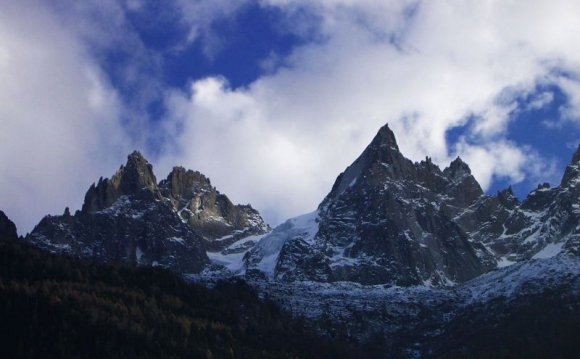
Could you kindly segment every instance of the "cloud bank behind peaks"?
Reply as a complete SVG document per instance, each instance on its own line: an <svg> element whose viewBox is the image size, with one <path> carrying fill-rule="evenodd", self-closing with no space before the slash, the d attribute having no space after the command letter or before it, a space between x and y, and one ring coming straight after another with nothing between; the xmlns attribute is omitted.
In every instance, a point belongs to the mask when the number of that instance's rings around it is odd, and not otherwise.
<svg viewBox="0 0 580 359"><path fill-rule="evenodd" d="M44 213L60 213L65 205L75 209L90 182L113 171L134 147L159 156L150 158L161 177L175 164L199 170L211 177L214 184L237 202L252 203L274 224L288 217L313 210L331 187L335 177L361 153L380 127L388 122L397 136L402 153L416 161L428 155L442 167L461 154L485 188L502 179L509 181L558 181L559 169L537 143L523 141L509 133L525 112L551 109L551 117L538 120L544 131L579 133L580 125L580 47L575 46L580 29L580 17L576 1L553 0L521 1L472 1L278 0L194 1L176 0L160 3L136 0L32 1L2 3L0 18L0 205L23 231L30 230ZM236 37L215 27L238 21L232 29L244 31L243 14L261 17L260 8L277 24L265 27L281 33L263 39L283 39L292 43L277 47L263 59L244 57L265 66L257 79L233 86L211 65L211 71L170 71L173 63L200 70L199 56L217 59ZM515 127L526 132L525 122ZM566 140L573 149L577 141Z"/></svg>
<svg viewBox="0 0 580 359"><path fill-rule="evenodd" d="M315 16L297 18L317 20L318 24L297 24L295 28L318 28L315 40L298 47L283 61L283 66L243 88L231 89L224 78L215 77L194 81L186 92L176 91L167 97L174 131L177 150L167 159L207 172L218 186L238 200L251 202L259 208L275 214L278 219L313 209L329 188L335 176L359 155L380 126L389 121L397 136L403 153L416 161L429 156L443 167L459 154L471 165L475 176L486 189L496 178L505 178L514 183L531 178L556 177L554 166L536 151L509 139L508 126L521 106L517 94L534 95L542 85L563 83L562 92L574 100L579 89L580 49L573 45L580 30L580 16L573 1L535 1L532 7L527 1L405 1L385 3L381 1L262 1L263 6L273 6L287 12L290 23L297 11L314 12ZM466 131L454 144L447 141L447 131L464 126ZM577 124L577 102L571 100L566 111ZM548 106L550 101L538 101L535 106ZM506 96L506 90L511 91L517 95Z"/></svg>
<svg viewBox="0 0 580 359"><path fill-rule="evenodd" d="M0 18L0 119L2 126L0 136L0 205L17 224L20 232L27 231L47 213L60 214L65 206L78 207L88 185L87 178L94 179L111 171L120 159L115 157L123 140L118 124L119 104L115 93L103 78L99 69L87 54L77 38L62 28L52 13L34 3L3 2Z"/></svg>

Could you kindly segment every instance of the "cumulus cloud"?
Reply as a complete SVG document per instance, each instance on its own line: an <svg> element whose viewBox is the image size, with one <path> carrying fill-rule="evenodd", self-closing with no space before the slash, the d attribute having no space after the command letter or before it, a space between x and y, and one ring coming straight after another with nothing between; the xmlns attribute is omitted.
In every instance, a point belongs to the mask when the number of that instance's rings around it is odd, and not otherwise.
<svg viewBox="0 0 580 359"><path fill-rule="evenodd" d="M118 154L126 152L124 134L117 121L121 106L117 95L105 79L100 69L91 59L78 38L62 28L53 13L38 3L24 2L3 3L0 15L0 122L0 206L16 223L21 233L28 231L47 213L60 214L66 205L78 209L88 185L102 174L111 172L122 158Z"/></svg>
<svg viewBox="0 0 580 359"><path fill-rule="evenodd" d="M574 80L574 78L564 77L560 77L557 82L558 85L562 91L566 94L568 99L568 103L562 106L560 109L561 118L557 121L561 126L563 122L570 122L580 127L580 80L577 76Z"/></svg>
<svg viewBox="0 0 580 359"><path fill-rule="evenodd" d="M252 2L248 0L204 0L198 1L180 0L176 0L176 3L181 12L181 19L186 24L189 29L186 44L190 44L196 41L201 42L203 51L206 57L213 59L222 49L226 45L221 37L216 34L212 25L216 21L234 16L242 7Z"/></svg>
<svg viewBox="0 0 580 359"><path fill-rule="evenodd" d="M564 111L573 117L580 104L574 102L577 80L560 72L576 73L580 72L580 51L574 46L576 34L580 33L580 19L573 1L536 1L532 7L525 1L431 1L263 0L263 6L275 6L291 15L300 11L313 12L318 25L298 24L298 28L317 29L316 40L295 49L284 61L285 66L265 75L245 88L233 90L219 77L193 82L188 92L174 92L168 98L178 150L160 163L180 163L207 172L221 188L238 200L251 202L259 208L275 214L273 221L313 209L329 189L333 179L365 148L380 125L389 122L397 135L402 151L414 161L428 155L444 167L456 154L465 157L485 189L497 178L506 178L514 183L539 176L553 170L550 161L537 153L508 140L507 129L514 113L524 108L517 96L537 96L533 106L545 106L552 98L534 94L538 85L555 84L572 100ZM459 144L448 143L446 137L448 130L467 125L469 132Z"/></svg>
<svg viewBox="0 0 580 359"><path fill-rule="evenodd" d="M160 5L140 0L63 1L55 2L33 1L4 5L0 17L0 118L3 130L0 134L0 206L27 231L44 213L59 213L64 206L78 207L88 184L100 176L110 174L130 149L155 142L153 162L159 177L176 164L206 172L218 188L238 202L251 202L274 224L288 217L314 209L330 188L336 176L361 153L381 125L390 122L404 154L417 162L427 155L443 167L458 154L468 162L484 188L500 177L512 182L547 179L555 170L552 159L510 140L507 130L518 112L551 106L555 95L544 90L555 85L567 98L557 125L580 123L580 50L574 45L580 29L580 18L574 1L556 0L521 1L397 0L281 0L193 1L177 0ZM163 62L168 53L175 55L198 41L208 57L216 56L227 43L212 30L216 22L230 18L250 3L277 10L286 16L277 28L298 35L303 41L287 55L273 54L261 62L267 71L253 83L233 90L221 76L192 80L186 89L171 89L164 81ZM175 22L174 26L187 26L187 33L167 48L149 48L139 33L139 26L161 27ZM147 108L161 98L168 111L166 118L152 118ZM459 128L466 128L457 143L448 143L447 132Z"/></svg>
<svg viewBox="0 0 580 359"><path fill-rule="evenodd" d="M535 150L529 146L519 146L514 143L504 139L498 141L476 145L469 144L463 137L454 147L456 152L460 153L463 158L470 166L475 177L479 179L480 185L484 188L489 188L493 180L507 179L513 183L517 183L522 181L527 178L536 183L545 182L554 183L558 183L563 173L558 173L554 159L546 159Z"/></svg>

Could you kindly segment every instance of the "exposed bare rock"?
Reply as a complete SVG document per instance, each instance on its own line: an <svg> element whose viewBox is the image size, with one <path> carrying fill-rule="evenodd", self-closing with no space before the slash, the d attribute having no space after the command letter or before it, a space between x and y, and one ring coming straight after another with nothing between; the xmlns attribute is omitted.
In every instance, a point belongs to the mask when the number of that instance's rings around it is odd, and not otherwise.
<svg viewBox="0 0 580 359"><path fill-rule="evenodd" d="M222 194L213 187L209 179L197 171L186 170L182 167L175 167L165 180L161 181L160 188L163 196L170 199L173 206L183 221L187 223L198 233L202 235L205 240L208 250L220 250L237 241L248 236L262 234L271 230L261 217L259 213L249 205L234 205L226 195Z"/></svg>
<svg viewBox="0 0 580 359"><path fill-rule="evenodd" d="M18 239L17 230L15 225L6 215L3 211L0 211L0 240L16 240Z"/></svg>

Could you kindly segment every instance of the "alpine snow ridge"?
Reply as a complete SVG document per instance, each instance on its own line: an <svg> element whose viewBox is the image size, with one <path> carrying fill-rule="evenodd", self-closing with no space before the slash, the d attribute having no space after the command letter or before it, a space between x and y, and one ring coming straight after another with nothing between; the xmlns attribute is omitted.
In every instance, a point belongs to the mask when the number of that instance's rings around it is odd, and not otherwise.
<svg viewBox="0 0 580 359"><path fill-rule="evenodd" d="M210 262L206 253L208 247L219 247L232 242L220 237L240 239L252 234L263 233L269 229L257 212L249 206L236 206L211 186L209 180L198 172L186 171L182 168L175 168L167 179L158 184L151 165L139 152L135 151L128 156L127 162L110 179L102 178L87 191L82 209L72 216L67 208L62 216L46 216L25 239L30 242L51 252L64 253L105 262L125 262L140 265L164 266L181 273L195 273L200 271Z"/></svg>
<svg viewBox="0 0 580 359"><path fill-rule="evenodd" d="M109 179L100 179L88 189L82 209L73 215L66 208L63 215L45 217L24 240L47 250L101 261L165 267L212 286L216 280L241 277L261 294L295 315L305 318L305 328L343 340L377 344L386 357L494 357L497 352L496 341L511 345L514 353L524 346L537 355L530 343L540 341L548 349L555 343L566 343L563 353L576 351L575 331L560 333L561 328L577 328L580 290L580 145L557 187L541 184L520 202L509 186L494 196L485 195L465 162L458 157L442 170L429 159L414 163L401 153L393 133L385 124L362 154L337 178L331 190L314 212L290 219L272 230L250 205L236 205L214 188L203 174L176 166L166 178L158 182L148 161L138 151L129 155L127 162ZM0 211L0 238L16 238L15 227Z"/></svg>
<svg viewBox="0 0 580 359"><path fill-rule="evenodd" d="M494 197L485 195L466 164L458 157L443 171L428 158L415 164L401 154L392 131L385 125L365 150L337 179L332 189L314 213L291 220L275 229L246 254L244 261L246 275L270 278L283 281L352 282L368 285L386 285L409 286L423 284L430 286L446 286L467 281L497 268L532 258L547 258L561 253L578 255L580 237L579 152L575 154L559 186L554 189L542 184L520 204L509 188Z"/></svg>

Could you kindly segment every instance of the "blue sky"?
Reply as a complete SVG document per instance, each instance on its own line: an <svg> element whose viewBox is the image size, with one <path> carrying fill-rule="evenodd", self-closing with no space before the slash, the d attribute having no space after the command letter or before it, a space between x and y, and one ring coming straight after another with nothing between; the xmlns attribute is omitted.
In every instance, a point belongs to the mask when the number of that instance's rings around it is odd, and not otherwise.
<svg viewBox="0 0 580 359"><path fill-rule="evenodd" d="M580 51L575 44L580 28L580 16L573 1L491 1L260 0L193 0L147 1L143 0L27 1L5 0L0 19L0 119L3 129L0 138L0 205L25 233L46 213L60 214L66 205L78 210L87 187L101 176L110 176L134 148L143 151L155 166L157 177L163 177L176 164L204 172L220 190L237 202L253 204L271 224L313 210L328 191L337 175L358 156L383 124L388 122L397 136L402 152L416 162L428 155L443 168L458 155L468 163L479 182L491 194L511 184L520 198L542 181L557 184L580 139Z"/></svg>

